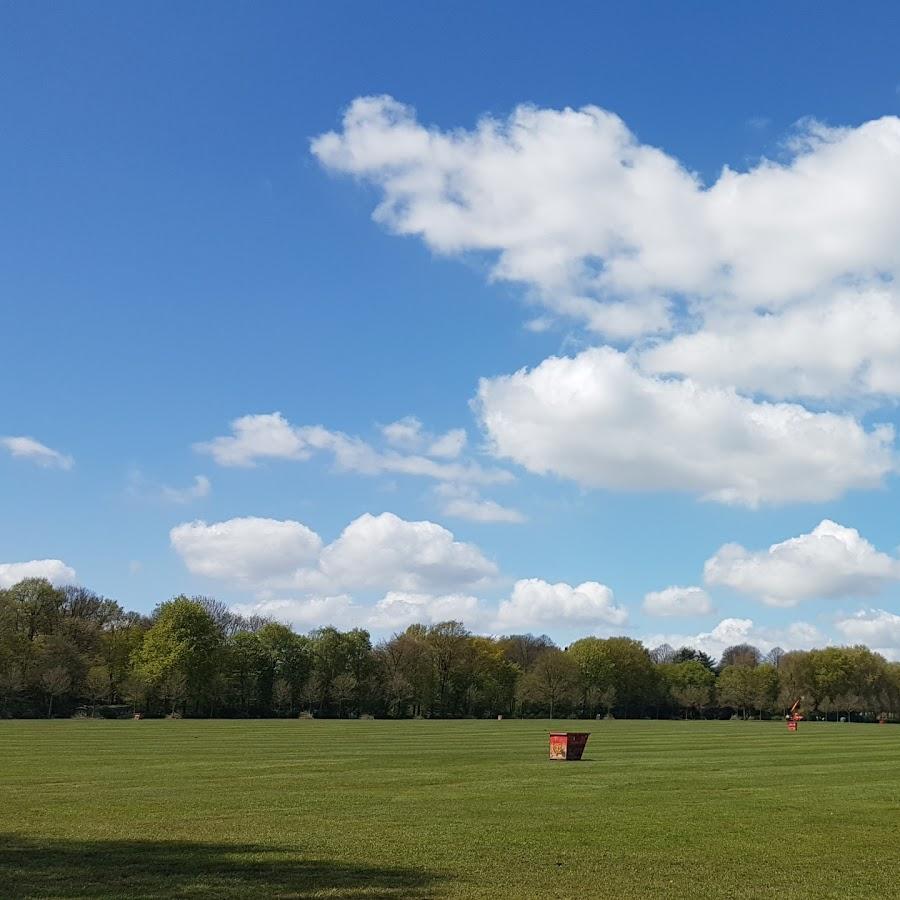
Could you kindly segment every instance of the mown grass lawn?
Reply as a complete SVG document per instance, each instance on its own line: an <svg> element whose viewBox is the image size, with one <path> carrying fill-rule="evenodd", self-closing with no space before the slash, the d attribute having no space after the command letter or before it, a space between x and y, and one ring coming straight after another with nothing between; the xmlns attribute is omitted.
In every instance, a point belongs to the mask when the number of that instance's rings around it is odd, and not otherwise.
<svg viewBox="0 0 900 900"><path fill-rule="evenodd" d="M626 721L554 724L593 732L582 763L548 762L546 721L181 721L0 722L0 897L396 897L575 898L900 897L900 726L802 724L799 734L789 734L783 723Z"/></svg>

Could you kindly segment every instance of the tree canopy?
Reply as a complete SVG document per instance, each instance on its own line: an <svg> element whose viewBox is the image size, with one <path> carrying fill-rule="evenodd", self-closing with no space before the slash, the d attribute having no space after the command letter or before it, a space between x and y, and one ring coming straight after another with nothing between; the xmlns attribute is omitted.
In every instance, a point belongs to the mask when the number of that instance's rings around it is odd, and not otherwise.
<svg viewBox="0 0 900 900"><path fill-rule="evenodd" d="M900 715L900 666L861 645L764 654L750 644L727 648L718 664L699 649L662 647L651 651L629 637L584 637L561 649L546 635L521 634L492 637L473 634L459 621L414 625L374 644L368 631L325 626L302 636L278 621L241 617L213 598L179 596L160 604L149 617L125 610L117 603L80 587L57 588L40 579L28 579L0 592L0 716L121 715L136 711L149 715L220 716L286 716L483 717L501 715L548 716L782 716L799 699L806 716L858 719Z"/></svg>

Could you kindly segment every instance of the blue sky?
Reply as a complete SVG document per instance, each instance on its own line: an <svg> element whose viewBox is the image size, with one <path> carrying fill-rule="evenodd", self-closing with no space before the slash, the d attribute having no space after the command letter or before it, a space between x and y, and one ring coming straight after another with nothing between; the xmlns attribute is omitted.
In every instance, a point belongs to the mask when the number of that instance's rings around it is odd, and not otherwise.
<svg viewBox="0 0 900 900"><path fill-rule="evenodd" d="M860 641L899 654L895 428L897 424L900 244L900 69L896 61L897 5L869 4L864 17L833 5L573 4L562 11L520 2L446 5L395 3L377 10L353 4L75 5L6 4L0 11L0 319L5 374L0 395L0 582L30 571L76 580L143 612L176 592L206 593L310 627L330 621L386 633L414 618L463 617L477 630L628 634L651 641L689 639L714 651L742 639L785 646Z"/></svg>

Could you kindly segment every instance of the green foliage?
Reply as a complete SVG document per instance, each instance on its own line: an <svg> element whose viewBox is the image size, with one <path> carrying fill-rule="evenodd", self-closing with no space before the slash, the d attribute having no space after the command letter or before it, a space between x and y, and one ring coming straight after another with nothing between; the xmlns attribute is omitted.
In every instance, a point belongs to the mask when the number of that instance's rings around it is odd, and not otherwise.
<svg viewBox="0 0 900 900"><path fill-rule="evenodd" d="M583 637L562 651L545 635L477 636L456 621L414 625L373 647L368 631L322 627L304 637L285 625L257 617L244 618L213 598L180 596L159 605L150 618L126 611L118 604L80 587L56 588L42 579L29 579L0 592L0 717L65 715L106 704L121 710L125 703L148 715L225 716L407 717L436 718L567 715L633 717L676 717L781 716L799 699L804 716L874 720L877 716L900 717L900 668L863 646L786 653L776 648L765 657L749 644L727 648L720 672L707 654L692 648L660 646L651 653L639 642L627 637Z"/></svg>
<svg viewBox="0 0 900 900"><path fill-rule="evenodd" d="M685 717L691 712L701 713L710 704L716 680L714 673L698 659L688 659L686 661L660 666L660 673L663 683L676 703L684 709Z"/></svg>
<svg viewBox="0 0 900 900"><path fill-rule="evenodd" d="M193 705L193 711L198 711L202 702L211 700L210 690L224 644L223 635L210 615L200 602L180 596L159 606L154 613L153 623L145 634L141 645L134 655L134 669L136 677L166 700L173 712L181 706Z"/></svg>
<svg viewBox="0 0 900 900"><path fill-rule="evenodd" d="M725 649L720 660L719 665L721 669L731 666L750 668L757 666L761 661L761 653L755 646L744 643L731 646Z"/></svg>
<svg viewBox="0 0 900 900"><path fill-rule="evenodd" d="M588 637L576 641L567 648L566 653L577 668L577 684L581 697L581 710L583 715L593 716L600 705L602 697L610 690L616 691L613 683L614 665L606 650L606 642L598 638Z"/></svg>
<svg viewBox="0 0 900 900"><path fill-rule="evenodd" d="M671 662L676 663L695 661L700 663L712 672L716 672L716 664L713 658L704 652L690 647L683 647L674 652Z"/></svg>
<svg viewBox="0 0 900 900"><path fill-rule="evenodd" d="M638 641L625 637L612 637L604 641L604 651L611 663L610 685L616 692L616 707L622 715L639 715L643 710L651 708L654 704L659 691L659 678L655 667L646 648Z"/></svg>
<svg viewBox="0 0 900 900"><path fill-rule="evenodd" d="M546 710L550 718L568 710L575 699L580 675L577 663L566 653L552 647L539 656L531 670L523 679L521 695L523 701L526 705Z"/></svg>

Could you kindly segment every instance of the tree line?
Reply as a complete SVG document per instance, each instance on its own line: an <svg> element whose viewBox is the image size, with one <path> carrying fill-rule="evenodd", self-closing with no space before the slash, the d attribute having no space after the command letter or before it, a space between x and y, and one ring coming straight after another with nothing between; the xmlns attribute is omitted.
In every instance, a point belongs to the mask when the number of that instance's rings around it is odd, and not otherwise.
<svg viewBox="0 0 900 900"><path fill-rule="evenodd" d="M561 649L546 635L524 634L490 637L472 634L458 621L414 626L374 644L366 630L323 627L304 635L268 618L239 616L213 598L180 596L159 605L150 616L126 611L117 603L78 586L56 588L43 579L26 579L0 593L0 717L143 715L261 717L291 716L429 718L516 716L585 717L770 717L784 715L798 698L807 718L900 719L900 666L863 646L785 652L777 648L765 655L748 643L727 648L718 660L693 647L650 649L629 637L585 637Z"/></svg>

